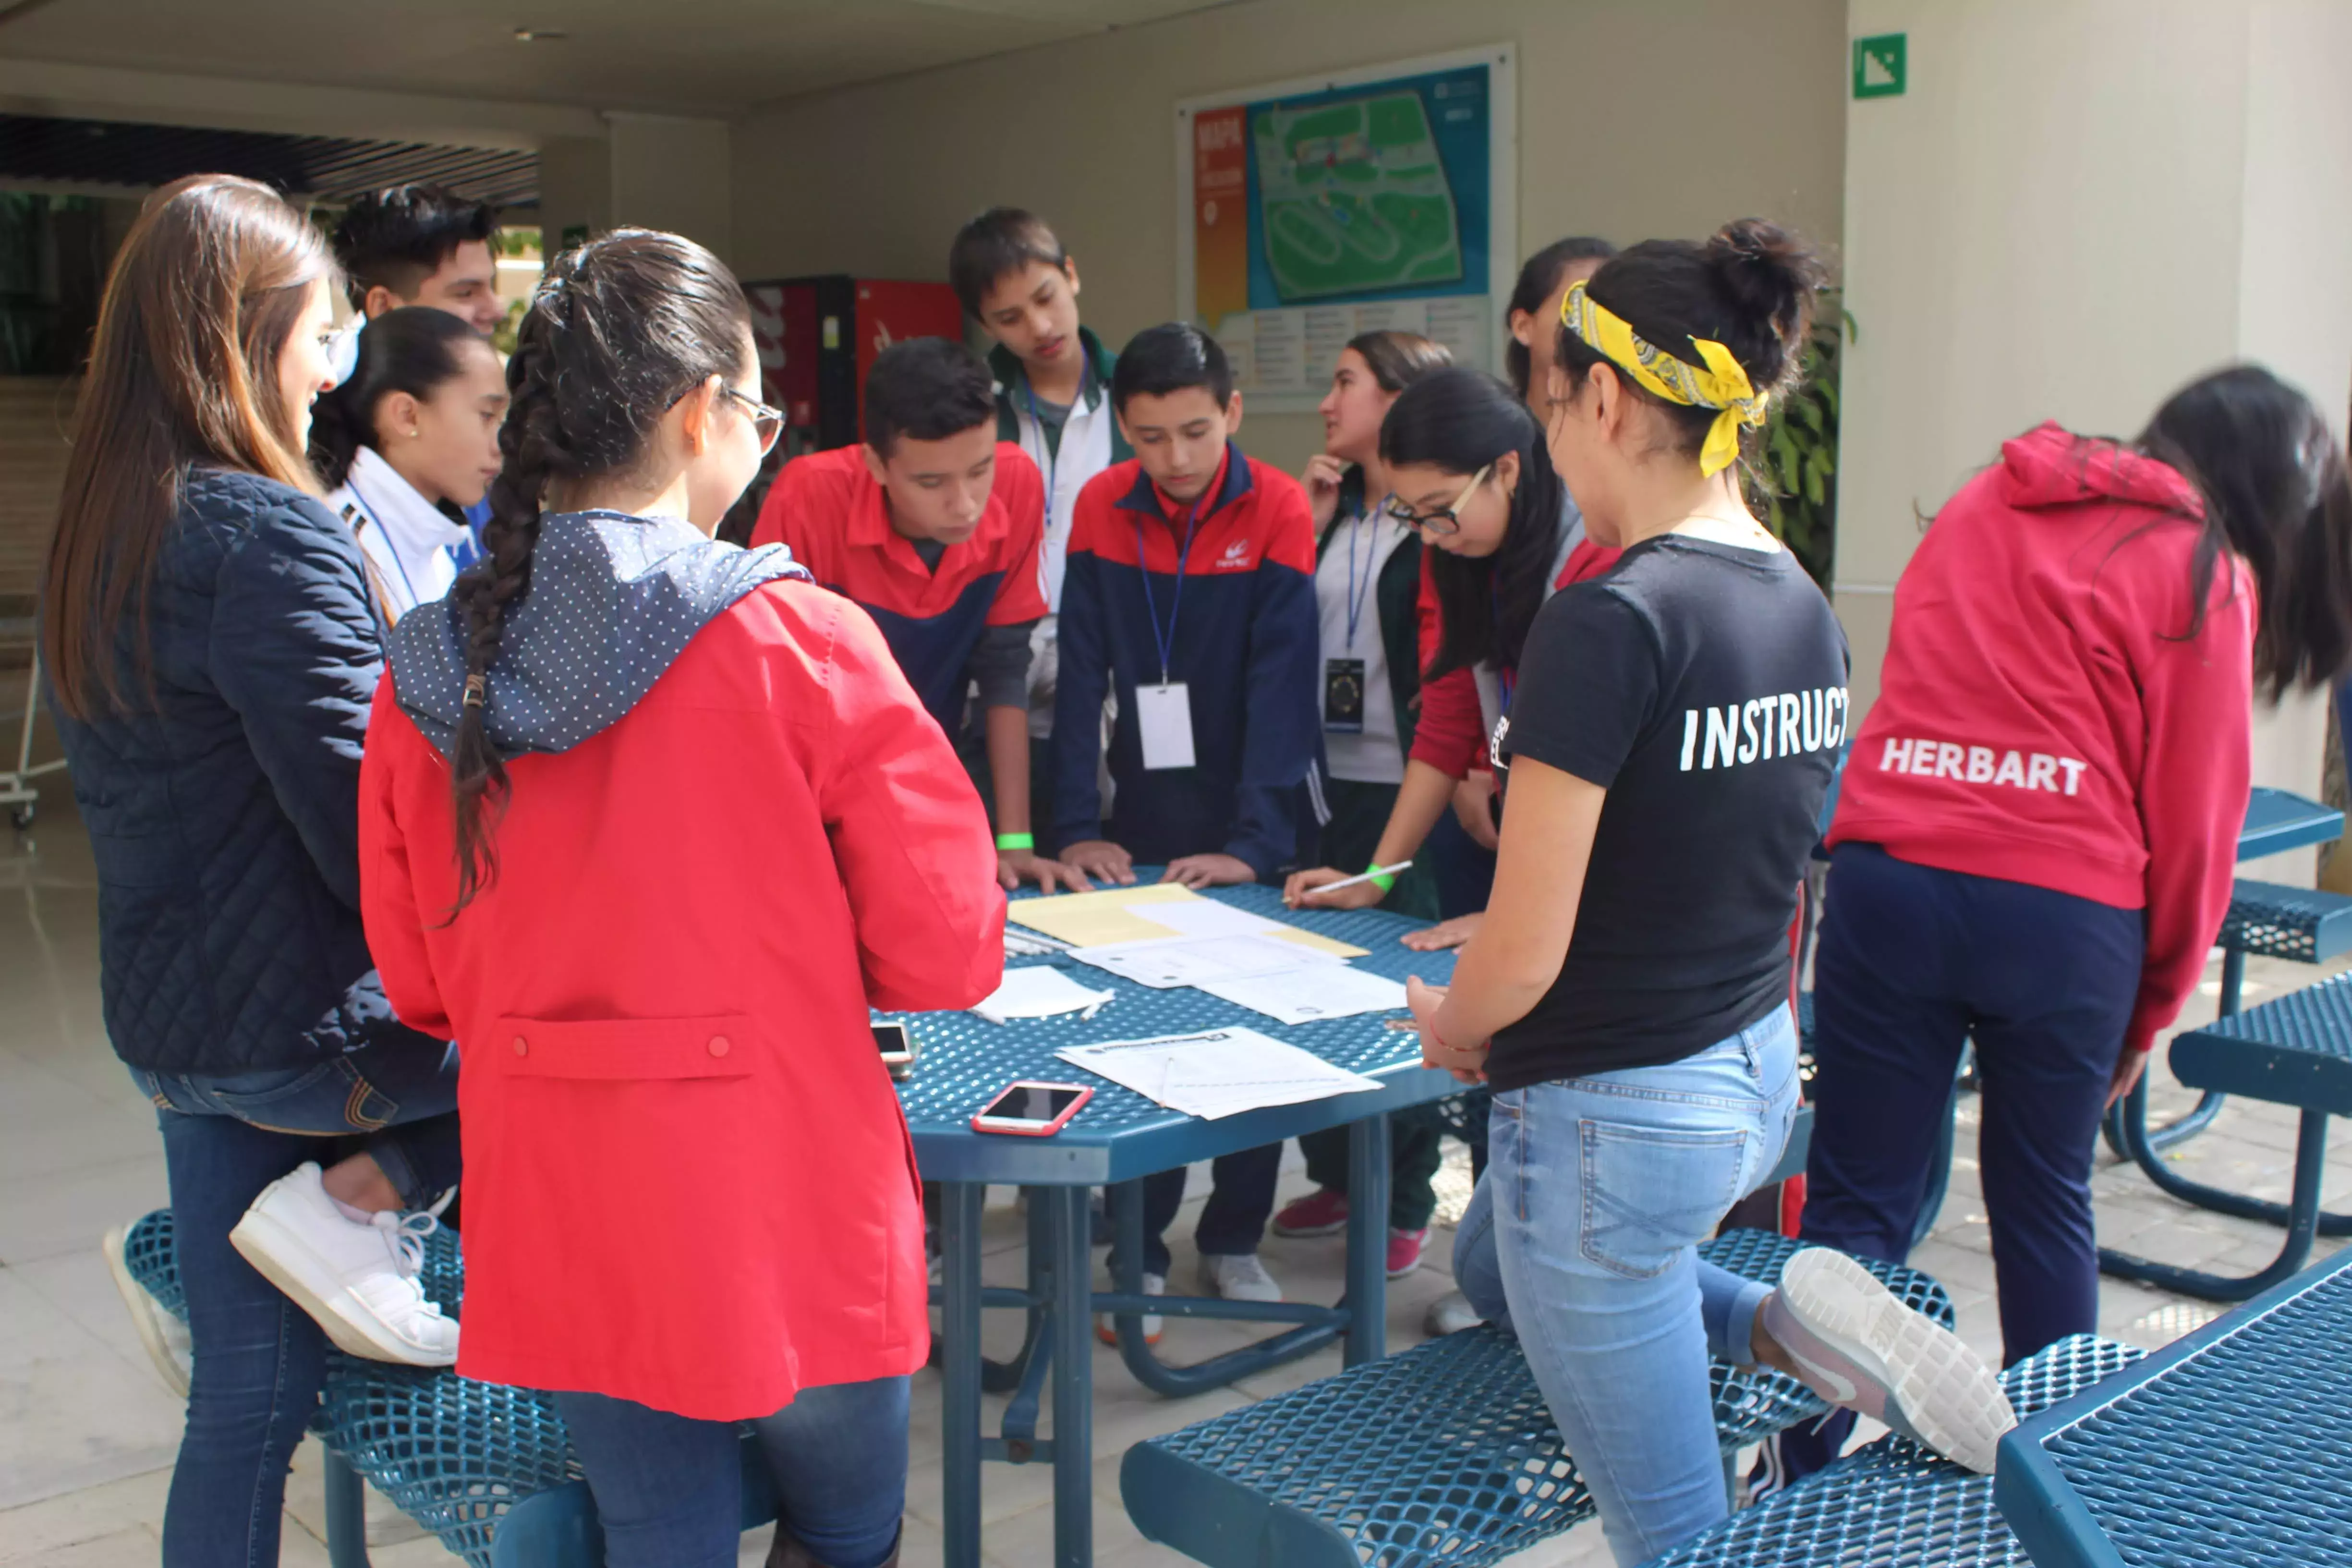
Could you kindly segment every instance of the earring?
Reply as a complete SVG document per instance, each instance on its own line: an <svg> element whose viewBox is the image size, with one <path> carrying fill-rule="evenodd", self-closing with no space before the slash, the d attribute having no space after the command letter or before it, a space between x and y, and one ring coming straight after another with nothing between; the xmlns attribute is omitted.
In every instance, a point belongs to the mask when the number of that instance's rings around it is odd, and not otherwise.
<svg viewBox="0 0 2352 1568"><path fill-rule="evenodd" d="M408 438L417 438L420 433L418 429L413 427L407 433Z"/></svg>

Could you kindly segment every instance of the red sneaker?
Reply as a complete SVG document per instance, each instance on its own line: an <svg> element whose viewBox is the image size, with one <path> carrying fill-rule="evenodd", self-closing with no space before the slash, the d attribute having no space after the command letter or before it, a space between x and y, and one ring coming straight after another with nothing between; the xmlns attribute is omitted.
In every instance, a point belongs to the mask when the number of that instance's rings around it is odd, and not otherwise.
<svg viewBox="0 0 2352 1568"><path fill-rule="evenodd" d="M1425 1228L1414 1232L1391 1228L1389 1233L1386 1259L1387 1277L1392 1280L1408 1276L1419 1268L1428 1232Z"/></svg>
<svg viewBox="0 0 2352 1568"><path fill-rule="evenodd" d="M1345 1228L1349 1214L1349 1202L1346 1194L1328 1188L1318 1188L1315 1192L1285 1206L1270 1222L1273 1234L1286 1238L1312 1237L1339 1233Z"/></svg>

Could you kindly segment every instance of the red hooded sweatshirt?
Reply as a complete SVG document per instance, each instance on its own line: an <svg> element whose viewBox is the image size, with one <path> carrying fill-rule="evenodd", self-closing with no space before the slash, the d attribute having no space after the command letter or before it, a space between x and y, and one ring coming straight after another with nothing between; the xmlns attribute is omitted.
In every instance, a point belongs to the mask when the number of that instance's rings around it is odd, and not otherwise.
<svg viewBox="0 0 2352 1568"><path fill-rule="evenodd" d="M2201 533L2201 500L2176 469L2048 424L2004 445L2002 461L1969 482L1938 514L1898 584L1881 692L1853 743L1829 843L1872 842L1907 862L2041 887L2147 915L2147 955L2126 1045L2144 1051L2172 1020L2198 979L2226 910L2249 788L2254 589L2244 563L2224 552L2199 634L2190 639L2192 559Z"/></svg>

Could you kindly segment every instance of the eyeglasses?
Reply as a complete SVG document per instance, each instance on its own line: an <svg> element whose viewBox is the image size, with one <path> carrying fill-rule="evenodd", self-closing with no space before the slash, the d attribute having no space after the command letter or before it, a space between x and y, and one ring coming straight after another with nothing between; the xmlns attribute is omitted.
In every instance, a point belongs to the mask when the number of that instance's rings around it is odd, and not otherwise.
<svg viewBox="0 0 2352 1568"><path fill-rule="evenodd" d="M742 405L752 421L755 433L760 439L762 457L772 451L781 435L786 417L783 412L758 401L722 383L720 390L722 395Z"/></svg>
<svg viewBox="0 0 2352 1568"><path fill-rule="evenodd" d="M1493 464L1480 468L1451 504L1426 513L1416 513L1408 503L1394 496L1390 497L1382 508L1386 516L1397 523L1439 536L1452 535L1460 531L1459 510L1491 474Z"/></svg>

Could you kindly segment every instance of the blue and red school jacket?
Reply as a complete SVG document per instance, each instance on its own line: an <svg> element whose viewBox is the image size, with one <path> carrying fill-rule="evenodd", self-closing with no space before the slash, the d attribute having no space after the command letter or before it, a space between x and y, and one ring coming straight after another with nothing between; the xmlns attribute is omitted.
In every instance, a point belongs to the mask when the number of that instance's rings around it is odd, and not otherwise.
<svg viewBox="0 0 2352 1568"><path fill-rule="evenodd" d="M1039 562L1043 535L1043 480L1034 464L1017 446L999 442L991 499L971 538L948 547L933 571L889 521L886 495L855 445L802 456L784 465L763 502L751 544L783 543L820 584L854 601L875 619L905 676L926 707L950 737L961 731L969 661L986 627L1034 622L1046 615Z"/></svg>
<svg viewBox="0 0 2352 1568"><path fill-rule="evenodd" d="M1314 591L1315 540L1308 498L1296 479L1229 447L1218 474L1196 507L1169 501L1132 458L1098 473L1079 494L1070 537L1059 626L1059 665L1051 758L1055 826L1059 845L1103 837L1097 773L1104 695L1116 691L1118 712L1108 752L1118 842L1144 864L1213 851L1235 855L1266 882L1296 852L1295 792L1320 754L1319 627ZM1187 685L1196 766L1147 772L1137 721L1136 686L1160 683L1163 640L1168 679Z"/></svg>

